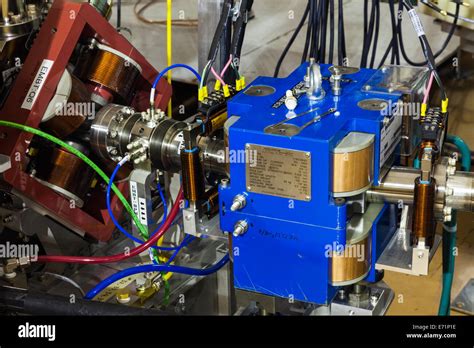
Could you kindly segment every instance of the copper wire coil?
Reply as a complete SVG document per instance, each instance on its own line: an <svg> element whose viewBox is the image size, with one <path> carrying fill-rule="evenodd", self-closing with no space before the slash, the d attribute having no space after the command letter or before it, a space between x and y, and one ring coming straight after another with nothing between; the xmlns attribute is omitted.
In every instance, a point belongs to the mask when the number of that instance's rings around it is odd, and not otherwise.
<svg viewBox="0 0 474 348"><path fill-rule="evenodd" d="M182 171L182 175L183 187L184 195L187 200L191 202L196 202L203 198L205 193L205 185L203 169L201 164L199 152L201 151L197 148L192 152L183 150L181 153Z"/></svg>
<svg viewBox="0 0 474 348"><path fill-rule="evenodd" d="M60 138L65 138L77 130L92 114L95 110L89 110L92 106L90 99L90 92L82 82L75 76L71 75L72 87L69 96L63 105L62 110L56 110L56 115L42 124L42 128L46 131ZM69 110L69 105L74 107L72 114Z"/></svg>
<svg viewBox="0 0 474 348"><path fill-rule="evenodd" d="M412 244L417 245L421 238L424 238L426 246L430 247L433 245L436 227L434 208L435 207L436 183L434 178L431 179L430 183L422 183L420 178L417 178L415 182L414 205L412 228Z"/></svg>
<svg viewBox="0 0 474 348"><path fill-rule="evenodd" d="M67 198L75 201L78 207L82 207L87 193L91 186L94 175L94 171L79 158L64 149L56 148L44 148L39 151L37 160L36 173L36 178L60 194Z"/></svg>
<svg viewBox="0 0 474 348"><path fill-rule="evenodd" d="M139 76L140 72L138 68L128 60L112 52L106 50L98 49L91 63L90 69L88 68L84 79L93 82L108 89L120 97L123 101L128 102L132 94L133 87Z"/></svg>
<svg viewBox="0 0 474 348"><path fill-rule="evenodd" d="M339 254L334 252L331 259L331 280L333 285L345 285L355 281L360 281L367 274L370 269L371 247L371 239L369 234L367 237L359 241L349 245ZM362 256L356 252L357 250L361 251L363 255Z"/></svg>

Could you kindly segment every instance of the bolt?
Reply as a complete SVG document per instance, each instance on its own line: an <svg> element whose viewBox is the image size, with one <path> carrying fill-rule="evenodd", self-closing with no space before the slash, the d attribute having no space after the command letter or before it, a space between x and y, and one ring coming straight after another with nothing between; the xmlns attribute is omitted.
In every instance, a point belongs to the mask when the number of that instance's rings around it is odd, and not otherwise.
<svg viewBox="0 0 474 348"><path fill-rule="evenodd" d="M454 193L454 189L450 187L447 187L445 192L446 196L452 196Z"/></svg>
<svg viewBox="0 0 474 348"><path fill-rule="evenodd" d="M14 220L14 216L12 215L8 215L3 219L3 223L7 224L13 222Z"/></svg>
<svg viewBox="0 0 474 348"><path fill-rule="evenodd" d="M456 166L457 160L455 157L449 157L448 162L449 165L452 166Z"/></svg>
<svg viewBox="0 0 474 348"><path fill-rule="evenodd" d="M118 302L122 304L125 304L129 303L131 299L129 293L127 292L123 293L118 293L116 296L117 303Z"/></svg>
<svg viewBox="0 0 474 348"><path fill-rule="evenodd" d="M452 220L452 215L446 215L443 217L443 221L446 222L451 222Z"/></svg>
<svg viewBox="0 0 474 348"><path fill-rule="evenodd" d="M444 206L443 213L445 215L451 215L452 213L452 207L447 207L449 206L445 207Z"/></svg>
<svg viewBox="0 0 474 348"><path fill-rule="evenodd" d="M344 300L346 296L345 291L344 289L340 289L338 292L338 295L339 299Z"/></svg>
<svg viewBox="0 0 474 348"><path fill-rule="evenodd" d="M370 91L371 90L371 86L369 85L365 85L364 88L365 91Z"/></svg>
<svg viewBox="0 0 474 348"><path fill-rule="evenodd" d="M454 175L455 175L456 171L456 167L454 166L448 166L447 169L447 174L451 176Z"/></svg>
<svg viewBox="0 0 474 348"><path fill-rule="evenodd" d="M222 179L220 183L221 183L221 187L223 188L227 188L229 183L229 180L227 179Z"/></svg>
<svg viewBox="0 0 474 348"><path fill-rule="evenodd" d="M423 252L419 252L417 255L419 259L422 259L424 255L424 253Z"/></svg>
<svg viewBox="0 0 474 348"><path fill-rule="evenodd" d="M378 296L376 295L372 295L370 298L370 302L374 307L377 303L378 301Z"/></svg>
<svg viewBox="0 0 474 348"><path fill-rule="evenodd" d="M246 233L248 229L248 225L247 221L243 220L239 220L234 226L234 230L233 233L234 237L237 237L242 235Z"/></svg>
<svg viewBox="0 0 474 348"><path fill-rule="evenodd" d="M243 209L246 205L246 198L244 195L240 194L239 194L234 197L232 205L230 209L231 211L235 212L235 211Z"/></svg>

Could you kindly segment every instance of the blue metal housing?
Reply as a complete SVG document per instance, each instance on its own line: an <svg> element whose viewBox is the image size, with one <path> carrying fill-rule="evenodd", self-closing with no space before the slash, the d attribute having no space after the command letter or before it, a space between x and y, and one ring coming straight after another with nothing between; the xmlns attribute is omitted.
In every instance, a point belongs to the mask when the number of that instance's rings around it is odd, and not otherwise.
<svg viewBox="0 0 474 348"><path fill-rule="evenodd" d="M338 289L330 285L330 259L325 256L326 246L336 243L346 244L347 205L336 205L331 195L332 179L332 151L348 133L354 131L375 134L374 169L374 184L378 182L380 174L380 135L384 117L381 112L364 110L357 105L359 101L382 96L362 91L362 86L376 72L365 68L355 74L344 76L352 81L343 83L343 94L338 97L333 95L327 78L322 84L327 96L321 101L310 101L305 94L299 98L295 114L318 108L318 110L288 122L300 126L331 108L336 108L337 112L306 128L298 135L291 137L268 134L264 133L265 128L285 119L288 111L284 105L276 109L275 103L283 97L287 91L302 82L308 65L304 64L286 78L278 79L267 77L259 77L250 86L272 86L276 92L267 96L256 96L240 93L228 103L228 115L240 117L229 129L229 151L243 151L247 144L253 144L311 152L311 201L302 201L246 191L246 163L230 163L231 184L220 188L221 220L221 229L231 233L237 220L246 220L249 224L248 232L233 239L234 281L235 288L281 297L320 304L328 304ZM375 263L394 230L393 210L387 205L381 212L372 229L372 267L367 279L376 282ZM241 210L232 212L229 208L237 194L247 194L247 205ZM385 100L395 103L400 99L400 95L382 95ZM323 77L329 77L328 65L321 65Z"/></svg>

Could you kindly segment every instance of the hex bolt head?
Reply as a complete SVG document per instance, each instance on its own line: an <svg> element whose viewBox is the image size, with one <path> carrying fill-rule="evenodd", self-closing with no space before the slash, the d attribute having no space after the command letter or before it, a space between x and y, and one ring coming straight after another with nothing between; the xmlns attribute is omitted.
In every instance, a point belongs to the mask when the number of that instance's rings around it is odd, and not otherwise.
<svg viewBox="0 0 474 348"><path fill-rule="evenodd" d="M236 237L240 236L246 233L248 229L248 224L246 220L239 220L234 226L233 236Z"/></svg>
<svg viewBox="0 0 474 348"><path fill-rule="evenodd" d="M232 205L230 209L230 210L234 212L243 209L246 205L246 198L243 194L239 194L234 197Z"/></svg>

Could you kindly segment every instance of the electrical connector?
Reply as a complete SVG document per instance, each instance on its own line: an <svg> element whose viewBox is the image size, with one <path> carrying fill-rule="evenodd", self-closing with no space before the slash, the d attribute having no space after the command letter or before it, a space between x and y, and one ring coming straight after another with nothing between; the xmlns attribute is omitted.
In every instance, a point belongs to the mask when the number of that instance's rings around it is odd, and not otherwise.
<svg viewBox="0 0 474 348"><path fill-rule="evenodd" d="M447 98L443 100L442 99L441 108L442 113L447 113L448 106L449 102L449 99Z"/></svg>
<svg viewBox="0 0 474 348"><path fill-rule="evenodd" d="M222 85L220 81L221 80L217 80L215 84L215 85L214 89L218 91L220 90Z"/></svg>
<svg viewBox="0 0 474 348"><path fill-rule="evenodd" d="M225 85L223 86L224 96L227 98L231 96L230 90L228 85Z"/></svg>
<svg viewBox="0 0 474 348"><path fill-rule="evenodd" d="M198 98L201 102L208 97L208 93L207 86L203 86L205 87L200 88L198 92Z"/></svg>
<svg viewBox="0 0 474 348"><path fill-rule="evenodd" d="M427 104L423 103L421 105L421 116L424 117L426 116L427 108Z"/></svg>

